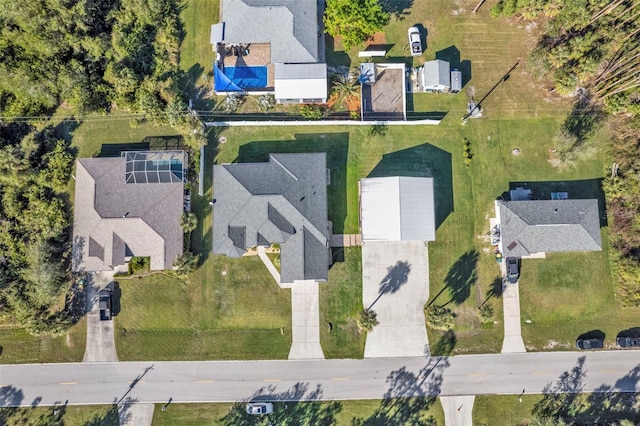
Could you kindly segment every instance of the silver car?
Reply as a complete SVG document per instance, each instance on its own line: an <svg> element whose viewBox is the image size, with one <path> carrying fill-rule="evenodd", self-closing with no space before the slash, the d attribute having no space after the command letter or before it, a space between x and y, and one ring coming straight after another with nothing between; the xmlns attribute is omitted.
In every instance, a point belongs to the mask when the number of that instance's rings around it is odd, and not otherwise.
<svg viewBox="0 0 640 426"><path fill-rule="evenodd" d="M262 403L248 403L246 409L247 414L254 415L264 415L269 414L273 412L273 404L268 402Z"/></svg>

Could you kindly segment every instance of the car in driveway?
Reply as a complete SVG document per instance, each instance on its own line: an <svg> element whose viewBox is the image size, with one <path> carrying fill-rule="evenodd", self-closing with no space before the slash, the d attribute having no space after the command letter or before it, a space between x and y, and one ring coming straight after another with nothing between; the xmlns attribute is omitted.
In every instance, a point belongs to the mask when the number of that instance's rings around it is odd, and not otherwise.
<svg viewBox="0 0 640 426"><path fill-rule="evenodd" d="M411 56L418 56L422 54L423 50L420 33L419 29L414 26L408 29L408 33L409 45L411 49Z"/></svg>
<svg viewBox="0 0 640 426"><path fill-rule="evenodd" d="M506 260L507 279L509 283L517 283L519 278L519 270L518 259L514 257L507 257Z"/></svg>
<svg viewBox="0 0 640 426"><path fill-rule="evenodd" d="M618 336L616 340L617 347L618 346L622 348L635 348L640 347L640 337L636 336Z"/></svg>
<svg viewBox="0 0 640 426"><path fill-rule="evenodd" d="M604 339L600 338L592 337L594 338L587 338L577 339L575 345L577 349L582 350L602 349L603 347Z"/></svg>
<svg viewBox="0 0 640 426"><path fill-rule="evenodd" d="M259 403L248 403L246 409L247 414L254 415L264 415L269 414L273 412L273 404L269 402Z"/></svg>
<svg viewBox="0 0 640 426"><path fill-rule="evenodd" d="M100 321L107 321L112 319L113 311L113 302L112 297L113 299L112 289L106 288L99 291L99 299Z"/></svg>

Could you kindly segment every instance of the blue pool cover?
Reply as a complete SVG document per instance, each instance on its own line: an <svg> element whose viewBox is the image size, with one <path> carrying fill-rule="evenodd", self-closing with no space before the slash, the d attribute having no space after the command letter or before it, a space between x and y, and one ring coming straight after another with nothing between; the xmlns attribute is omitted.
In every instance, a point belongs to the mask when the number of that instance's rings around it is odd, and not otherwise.
<svg viewBox="0 0 640 426"><path fill-rule="evenodd" d="M229 67L225 67L223 71L216 66L214 77L215 77L215 87L216 91L242 91L243 89L260 88L267 87L267 66L251 66Z"/></svg>

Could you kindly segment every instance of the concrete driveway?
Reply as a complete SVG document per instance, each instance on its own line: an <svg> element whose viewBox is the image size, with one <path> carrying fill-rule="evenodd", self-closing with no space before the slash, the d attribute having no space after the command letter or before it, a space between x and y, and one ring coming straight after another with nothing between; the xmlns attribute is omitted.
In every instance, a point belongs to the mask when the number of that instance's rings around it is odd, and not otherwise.
<svg viewBox="0 0 640 426"><path fill-rule="evenodd" d="M288 359L323 359L324 355L320 344L319 325L319 289L318 282L314 281L295 281L291 287L292 313L292 344Z"/></svg>
<svg viewBox="0 0 640 426"><path fill-rule="evenodd" d="M98 294L100 289L107 287L113 280L114 273L110 271L105 272L97 272L90 277L86 285L87 297L87 336L85 352L82 362L114 361L118 361L115 345L114 334L114 321L101 321L100 318L98 302Z"/></svg>
<svg viewBox="0 0 640 426"><path fill-rule="evenodd" d="M363 302L365 308L370 308L376 312L379 324L367 335L364 358L383 357L400 357L423 356L428 353L428 343L423 309L429 295L428 243L416 241L392 242L368 242L362 244Z"/></svg>

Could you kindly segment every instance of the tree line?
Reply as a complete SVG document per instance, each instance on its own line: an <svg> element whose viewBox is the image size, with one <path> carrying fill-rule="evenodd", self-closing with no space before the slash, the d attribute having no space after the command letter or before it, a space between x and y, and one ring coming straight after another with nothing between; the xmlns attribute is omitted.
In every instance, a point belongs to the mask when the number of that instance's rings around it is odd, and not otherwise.
<svg viewBox="0 0 640 426"><path fill-rule="evenodd" d="M176 0L13 0L0 3L0 115L6 119L50 114L61 104L67 105L78 113L96 112L107 113L115 106L121 110L143 115L145 119L172 125L187 135L187 143L197 148L206 141L199 120L188 113L185 91L182 84L183 72L179 67L179 49L183 34L180 18L180 3Z"/></svg>
<svg viewBox="0 0 640 426"><path fill-rule="evenodd" d="M0 125L0 316L10 315L33 334L53 334L63 331L69 324L72 317L65 297L69 287L69 213L63 197L72 168L74 156L67 143L55 137L54 129L49 126L37 129L27 124L13 124Z"/></svg>

